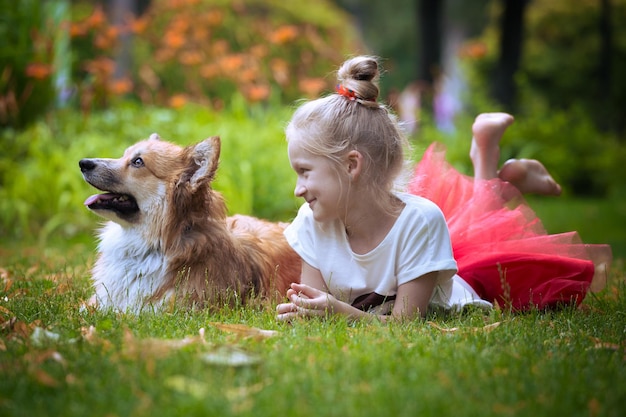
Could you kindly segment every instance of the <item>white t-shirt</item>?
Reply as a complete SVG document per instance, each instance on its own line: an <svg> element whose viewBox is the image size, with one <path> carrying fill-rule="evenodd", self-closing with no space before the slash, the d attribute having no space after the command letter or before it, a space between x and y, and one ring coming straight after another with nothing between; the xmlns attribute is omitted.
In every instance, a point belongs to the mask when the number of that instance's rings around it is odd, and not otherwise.
<svg viewBox="0 0 626 417"><path fill-rule="evenodd" d="M398 286L431 272L438 271L437 285L429 303L446 308L459 308L468 303L481 304L478 297L468 284L456 275L457 267L453 256L449 233L443 214L437 206L429 200L410 194L398 193L397 197L404 202L405 206L388 234L378 246L366 254L357 254L352 251L345 232L345 227L340 220L326 223L316 223L308 204L302 204L297 216L285 232L286 239L304 261L320 271L330 293L337 298L351 304L361 297L376 293L383 303L372 311L381 314L390 312Z"/></svg>

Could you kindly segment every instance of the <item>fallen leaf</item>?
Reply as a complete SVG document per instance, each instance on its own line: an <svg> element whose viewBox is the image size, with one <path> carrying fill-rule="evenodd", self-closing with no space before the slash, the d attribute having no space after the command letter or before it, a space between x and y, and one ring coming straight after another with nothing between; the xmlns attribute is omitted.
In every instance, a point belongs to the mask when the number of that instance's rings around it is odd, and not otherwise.
<svg viewBox="0 0 626 417"><path fill-rule="evenodd" d="M431 326L444 333L452 333L456 332L460 330L468 330L474 332L478 332L480 331L485 332L489 332L493 330L499 326L502 322L497 322L481 327L476 327L460 328L456 327L450 328L444 328L431 321L426 322Z"/></svg>
<svg viewBox="0 0 626 417"><path fill-rule="evenodd" d="M4 281L4 285L3 292L6 294L8 294L13 284L13 280L8 277L8 273L6 276L2 276L2 278Z"/></svg>
<svg viewBox="0 0 626 417"><path fill-rule="evenodd" d="M457 327L449 328L444 328L431 321L429 321L426 323L438 330L445 333L451 333L455 332L459 330Z"/></svg>
<svg viewBox="0 0 626 417"><path fill-rule="evenodd" d="M9 330L12 332L9 336L17 337L23 339L28 339L33 332L36 327L41 323L38 319L32 323L28 324L22 321L18 320L13 316L10 320L2 324L2 328L5 330Z"/></svg>
<svg viewBox="0 0 626 417"><path fill-rule="evenodd" d="M192 336L181 339L161 339L157 338L139 339L135 338L127 328L124 337L124 343L122 349L122 354L128 357L139 358L147 356L154 358L163 358L170 354L172 351L180 349L193 344L204 344L205 342L202 336Z"/></svg>
<svg viewBox="0 0 626 417"><path fill-rule="evenodd" d="M489 332L498 327L501 323L502 322L494 322L494 323L487 325L481 328L475 328L476 331L484 331Z"/></svg>
<svg viewBox="0 0 626 417"><path fill-rule="evenodd" d="M270 338L279 335L279 331L260 329L241 324L230 324L224 323L212 322L211 325L225 332L236 334L243 337L248 337L261 339Z"/></svg>
<svg viewBox="0 0 626 417"><path fill-rule="evenodd" d="M4 330L12 331L14 327L17 322L17 319L14 315L7 320L3 322L0 326L0 330L6 331Z"/></svg>

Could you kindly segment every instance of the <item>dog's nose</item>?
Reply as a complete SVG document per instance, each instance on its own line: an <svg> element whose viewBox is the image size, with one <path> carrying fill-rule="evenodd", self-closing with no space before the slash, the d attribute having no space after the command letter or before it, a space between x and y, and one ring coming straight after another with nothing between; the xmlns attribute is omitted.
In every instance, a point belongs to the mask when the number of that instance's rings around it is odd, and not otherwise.
<svg viewBox="0 0 626 417"><path fill-rule="evenodd" d="M93 170L96 166L95 162L93 160L89 159L83 159L79 161L79 165L82 173Z"/></svg>

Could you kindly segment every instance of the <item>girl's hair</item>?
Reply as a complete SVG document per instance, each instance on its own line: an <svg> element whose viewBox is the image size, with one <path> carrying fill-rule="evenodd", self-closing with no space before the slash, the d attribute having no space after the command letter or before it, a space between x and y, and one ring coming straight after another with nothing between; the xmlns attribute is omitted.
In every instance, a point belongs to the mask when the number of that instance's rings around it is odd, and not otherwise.
<svg viewBox="0 0 626 417"><path fill-rule="evenodd" d="M337 72L337 93L315 100L307 102L297 109L286 129L286 140L301 139L305 149L315 155L328 157L339 163L343 155L352 150L358 150L364 157L364 167L360 176L365 184L369 184L375 197L381 197L375 201L390 201L386 198L405 167L404 153L408 148L408 143L397 122L396 118L385 105L378 103L379 88L377 84L380 74L377 57L367 56L359 56L346 61Z"/></svg>

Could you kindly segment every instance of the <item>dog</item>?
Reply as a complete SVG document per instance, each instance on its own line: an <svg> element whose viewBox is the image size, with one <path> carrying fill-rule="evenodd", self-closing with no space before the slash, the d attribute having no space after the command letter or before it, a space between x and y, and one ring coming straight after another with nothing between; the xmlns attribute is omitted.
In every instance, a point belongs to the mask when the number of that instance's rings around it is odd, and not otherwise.
<svg viewBox="0 0 626 417"><path fill-rule="evenodd" d="M290 284L299 280L301 260L282 236L287 223L276 223L244 215L227 216L227 208L222 195L210 187L218 168L221 141L216 135L194 145L184 147L162 140L156 133L128 148L120 159L81 159L79 166L85 181L104 193L91 196L84 203L87 208L108 221L99 231L98 255L91 274L96 295L89 302L100 308L109 307L122 311L142 311L145 307L157 308L174 303L203 307L216 307L238 303L244 304L254 295L270 298L284 296Z"/></svg>

